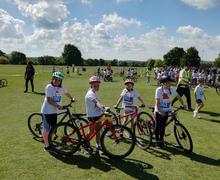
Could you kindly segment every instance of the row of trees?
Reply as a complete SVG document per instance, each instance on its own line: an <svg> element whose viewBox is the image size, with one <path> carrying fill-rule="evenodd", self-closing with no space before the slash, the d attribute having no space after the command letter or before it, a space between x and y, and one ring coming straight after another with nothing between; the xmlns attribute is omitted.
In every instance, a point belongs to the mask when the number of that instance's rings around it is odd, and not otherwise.
<svg viewBox="0 0 220 180"><path fill-rule="evenodd" d="M145 66L151 69L154 67L175 66L181 66L187 64L194 67L209 67L211 66L220 67L220 53L213 63L207 62L202 62L198 51L195 47L191 47L184 52L184 49L179 47L175 47L168 52L168 53L163 56L163 60L159 59L150 59L146 61L120 61L116 59L112 60L96 59L90 59L84 60L79 49L75 46L71 44L67 44L64 46L64 50L61 57L46 56L38 57L29 57L27 58L25 54L21 52L15 51L8 55L0 50L0 64L25 64L29 61L31 61L35 64L48 65L71 65L73 64L77 66L105 66L109 64L113 66L132 66L141 67Z"/></svg>

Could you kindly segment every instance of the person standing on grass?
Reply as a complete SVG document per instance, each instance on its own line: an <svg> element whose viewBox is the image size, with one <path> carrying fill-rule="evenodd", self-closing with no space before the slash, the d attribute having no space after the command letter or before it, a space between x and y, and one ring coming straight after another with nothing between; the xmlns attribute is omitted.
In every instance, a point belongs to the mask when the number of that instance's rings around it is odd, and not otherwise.
<svg viewBox="0 0 220 180"><path fill-rule="evenodd" d="M182 97L184 94L187 100L188 110L192 111L191 102L190 88L189 85L191 77L190 72L189 73L190 67L187 65L185 65L183 69L180 71L179 76L177 87L176 91L177 91L178 94ZM177 100L177 97L175 97L172 102L172 106Z"/></svg>
<svg viewBox="0 0 220 180"><path fill-rule="evenodd" d="M91 76L89 79L90 88L86 94L85 98L86 110L87 116L89 121L92 122L97 122L97 124L94 124L96 125L90 127L90 131L92 131L96 129L99 129L101 125L101 122L98 122L101 119L104 113L103 105L101 104L99 96L98 97L97 93L99 90L100 85L101 81L100 81L99 77L95 76ZM100 133L101 132L97 131L96 136L96 148L100 155L104 154L103 153L100 143ZM83 148L81 151L86 154L90 154L91 150L91 147L86 147L88 148Z"/></svg>
<svg viewBox="0 0 220 180"><path fill-rule="evenodd" d="M74 99L67 90L63 87L62 82L64 78L64 74L60 72L54 72L52 76L52 80L50 84L47 85L45 89L45 98L43 103L41 107L41 111L43 123L43 131L42 133L45 147L44 148L45 151L50 151L52 150L48 142L48 137L50 129L54 127L56 125L57 121L57 115L58 111L63 109L62 105L61 104L61 98L64 94L65 95L72 101L74 101Z"/></svg>
<svg viewBox="0 0 220 180"><path fill-rule="evenodd" d="M155 96L155 111L156 127L155 131L156 143L156 147L161 148L165 146L164 139L166 123L168 118L168 113L173 111L171 106L172 102L171 97L174 96L178 98L181 103L184 108L185 108L185 106L182 99L179 95L174 88L171 87L171 83L175 81L168 76L162 76L160 80L160 82L161 86L156 89Z"/></svg>
<svg viewBox="0 0 220 180"><path fill-rule="evenodd" d="M34 82L33 82L34 80L35 70L32 64L33 64L30 60L27 64L25 73L24 77L25 81L25 89L24 93L27 93L28 91L28 83L30 80L32 91L33 93L34 91Z"/></svg>
<svg viewBox="0 0 220 180"><path fill-rule="evenodd" d="M203 86L205 81L204 78L200 78L202 79L198 79L198 83L199 83L196 87L194 91L195 98L196 102L196 106L194 111L193 113L193 117L198 118L200 118L199 111L200 110L204 107L204 99L206 99L206 96L204 94L204 90Z"/></svg>

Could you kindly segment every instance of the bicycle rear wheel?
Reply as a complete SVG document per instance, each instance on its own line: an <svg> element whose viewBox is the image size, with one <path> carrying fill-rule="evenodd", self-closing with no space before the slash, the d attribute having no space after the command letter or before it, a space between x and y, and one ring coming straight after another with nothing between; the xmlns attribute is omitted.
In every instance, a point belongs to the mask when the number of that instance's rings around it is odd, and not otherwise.
<svg viewBox="0 0 220 180"><path fill-rule="evenodd" d="M152 142L152 138L154 131L155 133L154 119L149 113L145 112L140 112L137 118L137 122L135 124L133 131L136 137L136 144L141 148L145 150L150 147L150 146Z"/></svg>
<svg viewBox="0 0 220 180"><path fill-rule="evenodd" d="M6 79L2 79L1 81L1 85L2 87L6 87L8 83Z"/></svg>
<svg viewBox="0 0 220 180"><path fill-rule="evenodd" d="M133 150L135 146L135 137L129 128L126 127L121 125L114 125L109 128L106 128L103 132L101 136L101 146L104 153L106 155L110 158L117 159L121 159L129 155Z"/></svg>
<svg viewBox="0 0 220 180"><path fill-rule="evenodd" d="M59 124L52 129L50 131L48 139L50 145L54 151L60 154L66 155L70 155L74 153L78 150L79 150L81 143L81 136L79 130L74 126L70 124L66 123L62 123L60 124Z"/></svg>
<svg viewBox="0 0 220 180"><path fill-rule="evenodd" d="M134 134L135 134L136 139L136 143L140 148L145 150L149 148L152 142L152 133L149 126L148 122L147 122L143 120L137 120L137 121L134 126L133 129Z"/></svg>
<svg viewBox="0 0 220 180"><path fill-rule="evenodd" d="M220 97L220 86L217 86L216 88L216 92Z"/></svg>
<svg viewBox="0 0 220 180"><path fill-rule="evenodd" d="M191 153L193 149L193 145L191 137L188 131L182 124L178 123L174 125L174 134L178 144L182 150L183 149L185 152L190 153Z"/></svg>
<svg viewBox="0 0 220 180"><path fill-rule="evenodd" d="M35 113L31 114L28 118L28 127L30 131L34 136L38 138L42 138L42 115L39 113Z"/></svg>

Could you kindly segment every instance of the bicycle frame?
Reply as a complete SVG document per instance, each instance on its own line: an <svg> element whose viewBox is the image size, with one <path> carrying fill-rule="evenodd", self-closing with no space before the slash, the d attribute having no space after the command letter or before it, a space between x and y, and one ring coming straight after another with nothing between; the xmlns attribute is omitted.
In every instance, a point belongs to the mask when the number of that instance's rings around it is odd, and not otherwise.
<svg viewBox="0 0 220 180"><path fill-rule="evenodd" d="M85 130L86 128L94 126L98 124L97 122L90 122L86 125L80 127L77 129L81 132L80 133L82 136L81 142L77 142L80 144L82 144L87 141L91 141L102 128L102 127L106 126L104 127L110 128L112 133L113 138L115 139L118 144L119 141L116 136L115 133L114 129L112 129L111 130L112 122L110 120L106 119L105 119L103 123L98 127L98 129L93 130L88 133L87 135L85 132ZM70 140L72 143L73 141L71 138L71 136L76 132L74 132L68 135L67 136L67 140Z"/></svg>

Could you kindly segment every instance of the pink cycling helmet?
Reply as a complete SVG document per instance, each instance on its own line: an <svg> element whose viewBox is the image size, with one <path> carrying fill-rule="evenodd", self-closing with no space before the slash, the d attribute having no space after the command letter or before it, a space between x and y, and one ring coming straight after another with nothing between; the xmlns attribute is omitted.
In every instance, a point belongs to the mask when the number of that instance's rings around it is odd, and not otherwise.
<svg viewBox="0 0 220 180"><path fill-rule="evenodd" d="M96 76L91 76L89 79L89 84L96 83L101 83L100 79Z"/></svg>

